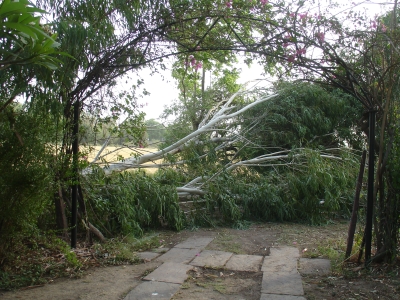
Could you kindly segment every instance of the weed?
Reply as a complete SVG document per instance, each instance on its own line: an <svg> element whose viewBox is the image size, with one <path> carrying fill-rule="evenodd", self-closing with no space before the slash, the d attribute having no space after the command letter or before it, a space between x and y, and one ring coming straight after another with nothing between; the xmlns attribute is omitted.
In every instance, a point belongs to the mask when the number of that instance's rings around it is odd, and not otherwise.
<svg viewBox="0 0 400 300"><path fill-rule="evenodd" d="M5 259L0 270L0 289L9 290L15 289L24 286L29 286L42 284L53 278L68 275L72 277L80 276L82 264L79 260L75 252L71 251L69 247L65 242L53 235L44 236L39 234L33 234L35 235L18 240Z"/></svg>
<svg viewBox="0 0 400 300"><path fill-rule="evenodd" d="M118 238L112 239L102 244L95 244L93 247L97 257L103 258L103 262L106 264L116 265L125 264L123 263L135 264L141 261L135 252L148 250L154 248L158 248L162 242L159 238L159 234L149 233L140 238L137 238L133 235L129 235L122 238Z"/></svg>
<svg viewBox="0 0 400 300"><path fill-rule="evenodd" d="M43 284L55 278L65 276L78 278L83 274L84 270L94 265L110 265L133 264L138 263L140 260L136 253L137 252L159 247L162 243L158 234L151 233L145 234L142 238L138 239L131 235L120 238L111 239L102 244L95 244L90 247L79 248L72 250L66 242L51 234L45 236L36 233L30 237L21 238L15 243L14 247L4 259L0 267L0 289L10 290L22 287Z"/></svg>
<svg viewBox="0 0 400 300"><path fill-rule="evenodd" d="M223 280L219 279L216 279L211 282L196 282L196 285L204 288L207 289L211 288L216 291L222 294L225 294L226 292L226 288L223 283Z"/></svg>
<svg viewBox="0 0 400 300"><path fill-rule="evenodd" d="M190 284L188 282L185 282L181 285L181 289L189 289L190 288Z"/></svg>
<svg viewBox="0 0 400 300"><path fill-rule="evenodd" d="M304 257L312 258L323 257L327 258L331 261L332 271L336 273L342 273L342 264L344 261L345 248L346 246L344 240L337 240L329 239L320 242L316 247L305 252L303 254Z"/></svg>
<svg viewBox="0 0 400 300"><path fill-rule="evenodd" d="M245 230L249 229L249 228L252 224L252 222L245 220L237 220L232 226L232 228L240 230Z"/></svg>
<svg viewBox="0 0 400 300"><path fill-rule="evenodd" d="M151 268L146 270L142 273L141 278L143 278L150 274L151 273L157 268L155 267L156 268Z"/></svg>

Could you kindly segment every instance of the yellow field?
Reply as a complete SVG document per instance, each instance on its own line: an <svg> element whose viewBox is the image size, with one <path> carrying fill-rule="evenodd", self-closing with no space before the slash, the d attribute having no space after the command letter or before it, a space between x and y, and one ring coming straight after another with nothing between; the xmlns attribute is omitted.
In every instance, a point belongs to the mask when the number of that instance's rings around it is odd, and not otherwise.
<svg viewBox="0 0 400 300"><path fill-rule="evenodd" d="M100 156L103 159L109 163L115 162L123 158L127 158L136 155L141 155L157 151L156 148L123 148L111 146L107 146L103 151ZM88 161L91 162L95 157L101 148L101 146L93 146L89 147L81 147L80 152L88 152ZM144 168L147 172L151 174L155 172L158 168ZM157 160L157 161L144 164L143 166L147 165L151 165L155 163L157 164L162 163L162 160Z"/></svg>

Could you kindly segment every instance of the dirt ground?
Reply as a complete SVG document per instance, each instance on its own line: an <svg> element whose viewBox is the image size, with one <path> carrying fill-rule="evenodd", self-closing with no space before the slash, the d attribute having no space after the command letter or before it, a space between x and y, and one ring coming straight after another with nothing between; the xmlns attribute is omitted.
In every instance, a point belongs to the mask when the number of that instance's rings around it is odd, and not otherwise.
<svg viewBox="0 0 400 300"><path fill-rule="evenodd" d="M268 255L270 246L285 245L297 247L304 257L321 257L340 252L345 244L347 231L347 223L336 222L327 226L315 227L296 224L278 224L274 223L254 224L245 230L238 230L227 228L199 229L194 231L171 232L167 231L160 232L160 239L165 240L164 247L171 247L191 236L206 236L215 237L214 241L206 249L234 252L238 254L261 255ZM38 287L27 288L11 292L0 292L0 299L54 299L65 300L88 299L104 300L121 299L132 289L140 283L141 279L157 267L157 262L148 262L139 264L89 269L81 279L58 279L48 284ZM333 272L326 276L302 276L306 299L400 299L400 280L398 267L391 267L389 272L388 266L381 265L372 267L368 272L353 264L343 264L339 261L333 261ZM220 300L231 299L260 299L262 272L233 272L223 269L219 270L203 268L195 268L173 299L216 299Z"/></svg>

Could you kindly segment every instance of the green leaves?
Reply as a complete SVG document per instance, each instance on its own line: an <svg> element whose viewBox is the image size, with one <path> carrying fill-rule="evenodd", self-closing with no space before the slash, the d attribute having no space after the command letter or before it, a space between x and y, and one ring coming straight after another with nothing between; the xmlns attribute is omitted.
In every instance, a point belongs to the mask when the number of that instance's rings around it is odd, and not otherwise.
<svg viewBox="0 0 400 300"><path fill-rule="evenodd" d="M57 69L62 61L51 55L59 54L68 55L55 51L60 44L55 41L57 34L50 34L50 27L40 24L40 15L46 12L36 7L27 0L17 0L19 1L4 0L0 6L0 70L7 68L13 65L38 64L53 70Z"/></svg>
<svg viewBox="0 0 400 300"><path fill-rule="evenodd" d="M141 236L146 228L165 226L166 222L169 228L177 230L182 230L184 219L178 204L176 190L174 186L166 185L159 183L163 180L159 177L154 178L146 176L144 172L139 171L137 172L127 172L115 174L108 178L107 183L103 182L101 176L92 175L87 185L87 192L90 205L94 209L90 217L99 221L98 227L105 228L114 235L124 234L125 235L132 234L136 236ZM101 184L102 188L98 188Z"/></svg>

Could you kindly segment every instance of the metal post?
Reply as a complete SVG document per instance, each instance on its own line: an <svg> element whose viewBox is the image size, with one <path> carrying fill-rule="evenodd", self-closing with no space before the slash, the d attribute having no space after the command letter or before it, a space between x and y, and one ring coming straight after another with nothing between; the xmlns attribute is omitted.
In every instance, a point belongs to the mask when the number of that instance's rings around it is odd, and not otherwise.
<svg viewBox="0 0 400 300"><path fill-rule="evenodd" d="M73 161L73 181L72 188L71 211L71 248L76 248L77 244L77 209L78 187L78 159L79 146L78 142L79 124L79 112L80 108L79 105L79 101L76 101L73 106L74 108L73 131L72 135L73 135L72 145Z"/></svg>
<svg viewBox="0 0 400 300"><path fill-rule="evenodd" d="M375 118L376 110L369 110L369 137L368 142L369 146L368 169L368 179L367 202L366 224L365 233L365 266L368 267L370 263L371 259L372 236L373 214L374 198L373 200L374 192L374 157L375 153L374 149L375 145Z"/></svg>

